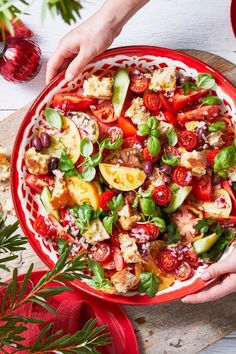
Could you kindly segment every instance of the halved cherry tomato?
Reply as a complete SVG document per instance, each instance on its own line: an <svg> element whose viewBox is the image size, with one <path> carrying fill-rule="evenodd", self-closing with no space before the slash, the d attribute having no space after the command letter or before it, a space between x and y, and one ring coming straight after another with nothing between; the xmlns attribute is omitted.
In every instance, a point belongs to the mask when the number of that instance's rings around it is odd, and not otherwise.
<svg viewBox="0 0 236 354"><path fill-rule="evenodd" d="M160 152L157 156L153 156L149 151L147 147L146 146L143 150L142 155L143 155L143 159L146 160L150 161L154 163L159 160L162 154L162 152Z"/></svg>
<svg viewBox="0 0 236 354"><path fill-rule="evenodd" d="M104 100L95 107L97 108L91 108L91 111L94 116L100 121L104 123L109 123L113 122L117 120L117 118L115 115L113 106L111 101L109 100Z"/></svg>
<svg viewBox="0 0 236 354"><path fill-rule="evenodd" d="M119 117L118 120L118 124L120 128L121 128L123 132L125 137L129 137L136 136L138 131L136 127L129 118L121 117Z"/></svg>
<svg viewBox="0 0 236 354"><path fill-rule="evenodd" d="M130 236L135 238L137 244L143 244L156 239L159 235L160 231L158 227L153 223L147 223L143 224L138 224L134 227L132 229L130 233Z"/></svg>
<svg viewBox="0 0 236 354"><path fill-rule="evenodd" d="M182 262L175 270L175 278L180 281L184 281L191 278L193 275L193 271L191 267L188 262Z"/></svg>
<svg viewBox="0 0 236 354"><path fill-rule="evenodd" d="M185 251L184 252L184 258L190 265L193 269L197 269L199 264L199 260L197 255L193 249L189 249Z"/></svg>
<svg viewBox="0 0 236 354"><path fill-rule="evenodd" d="M220 110L220 105L207 105L184 113L177 116L177 119L180 124L183 124L187 122L187 121L198 120L214 120L215 117L219 114Z"/></svg>
<svg viewBox="0 0 236 354"><path fill-rule="evenodd" d="M160 268L162 270L165 272L172 272L178 267L179 263L179 262L178 258L174 255L172 251L168 250L164 250L166 251L162 251L158 256L157 261Z"/></svg>
<svg viewBox="0 0 236 354"><path fill-rule="evenodd" d="M106 191L102 193L99 197L99 204L102 209L108 211L110 210L109 206L107 204L108 202L112 200L112 199L116 194L114 192L110 191Z"/></svg>
<svg viewBox="0 0 236 354"><path fill-rule="evenodd" d="M236 215L236 198L235 194L233 190L229 184L227 180L226 180L222 182L222 188L226 190L230 196L232 204L232 210L231 214L234 215Z"/></svg>
<svg viewBox="0 0 236 354"><path fill-rule="evenodd" d="M165 111L169 112L173 115L175 115L175 112L173 108L169 103L166 98L161 92L159 95L163 108L164 106Z"/></svg>
<svg viewBox="0 0 236 354"><path fill-rule="evenodd" d="M171 112L167 111L165 111L164 114L166 122L167 122L173 125L176 125L177 121L176 115L175 117Z"/></svg>
<svg viewBox="0 0 236 354"><path fill-rule="evenodd" d="M149 82L148 78L143 75L135 75L131 77L130 89L135 93L139 94L142 93L148 88Z"/></svg>
<svg viewBox="0 0 236 354"><path fill-rule="evenodd" d="M198 142L198 138L194 132L186 130L182 131L181 131L178 136L178 142L181 147L183 147L189 152L193 151L198 145L199 141Z"/></svg>
<svg viewBox="0 0 236 354"><path fill-rule="evenodd" d="M174 156L178 158L181 156L181 152L180 152L179 148L175 147L176 146L171 146L167 145L166 147L165 145L165 151L168 157L169 156Z"/></svg>
<svg viewBox="0 0 236 354"><path fill-rule="evenodd" d="M198 102L200 98L202 98L206 96L208 94L209 90L201 89L197 91L192 91L190 94L186 95L178 93L174 95L173 100L173 107L176 113L182 110L183 111L187 111L191 105Z"/></svg>
<svg viewBox="0 0 236 354"><path fill-rule="evenodd" d="M27 173L25 177L25 181L27 186L32 190L37 193L40 194L45 186L53 186L54 184L54 177L52 176L39 176L28 173Z"/></svg>
<svg viewBox="0 0 236 354"><path fill-rule="evenodd" d="M214 163L214 160L216 156L220 151L220 149L216 149L209 151L206 157L207 158L207 162L211 165L215 164Z"/></svg>
<svg viewBox="0 0 236 354"><path fill-rule="evenodd" d="M111 249L109 244L105 242L100 242L95 245L92 246L89 251L89 256L94 260L101 263L106 262L111 258L112 254Z"/></svg>
<svg viewBox="0 0 236 354"><path fill-rule="evenodd" d="M86 97L75 93L59 93L55 95L54 95L52 104L54 108L59 108L66 112L69 111L81 111L85 112L89 109L91 105L96 105L97 103L97 99L91 98Z"/></svg>
<svg viewBox="0 0 236 354"><path fill-rule="evenodd" d="M160 185L160 186L155 187L152 193L152 198L157 205L163 206L169 203L171 199L172 194L170 189L168 186L164 185Z"/></svg>
<svg viewBox="0 0 236 354"><path fill-rule="evenodd" d="M47 236L50 228L51 224L50 220L49 220L41 215L35 219L35 220L33 225L34 229L39 235L43 236Z"/></svg>
<svg viewBox="0 0 236 354"><path fill-rule="evenodd" d="M129 137L124 139L122 144L122 148L124 149L129 148L138 147L139 151L142 147L142 143L141 138L140 140L138 136L132 136L134 137Z"/></svg>
<svg viewBox="0 0 236 354"><path fill-rule="evenodd" d="M213 198L212 185L211 177L209 175L205 175L200 178L201 179L194 177L192 180L192 187L193 187L192 191L196 198L202 201L207 202L211 202Z"/></svg>
<svg viewBox="0 0 236 354"><path fill-rule="evenodd" d="M149 93L144 94L143 98L145 107L149 110L152 111L156 111L160 110L162 105L159 95L153 92Z"/></svg>
<svg viewBox="0 0 236 354"><path fill-rule="evenodd" d="M173 173L173 178L174 182L181 186L187 186L191 184L192 182L192 176L191 171L186 168L187 167L181 166L177 166L179 167L176 167Z"/></svg>

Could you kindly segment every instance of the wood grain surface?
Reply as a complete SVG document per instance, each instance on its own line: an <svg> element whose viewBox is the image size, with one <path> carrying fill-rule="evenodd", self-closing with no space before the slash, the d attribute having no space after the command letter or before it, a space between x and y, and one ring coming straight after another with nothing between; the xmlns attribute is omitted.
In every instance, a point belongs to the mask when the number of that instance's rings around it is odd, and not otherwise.
<svg viewBox="0 0 236 354"><path fill-rule="evenodd" d="M139 343L141 354L194 354L199 352L208 346L217 341L236 329L236 293L211 304L191 305L187 305L180 302L176 302L158 306L144 307L132 307L124 306L134 326ZM29 104L18 111L5 118L0 124L0 144L6 147L10 155L15 137L18 129L29 107ZM185 50L183 51L204 61L221 72L236 86L236 67L231 63L224 59L209 53L195 50ZM16 265L22 274L26 270L32 261L35 265L35 269L47 269L34 252L28 244L26 251L22 253L17 261L11 265L12 267ZM0 185L6 187L6 192L0 192L0 201L4 204L9 197L9 190L8 183ZM228 342L230 350L227 352L231 354L236 353L235 347ZM223 353L223 351L206 350L204 353Z"/></svg>

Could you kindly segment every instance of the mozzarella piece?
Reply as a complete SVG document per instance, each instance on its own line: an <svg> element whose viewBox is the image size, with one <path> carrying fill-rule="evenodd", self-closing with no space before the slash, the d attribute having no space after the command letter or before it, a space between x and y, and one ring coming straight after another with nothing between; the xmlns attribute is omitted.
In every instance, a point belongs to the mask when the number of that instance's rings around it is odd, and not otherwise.
<svg viewBox="0 0 236 354"><path fill-rule="evenodd" d="M176 88L176 72L174 67L165 67L167 68L162 68L154 71L149 85L149 89L155 91L153 92L166 91L174 91Z"/></svg>

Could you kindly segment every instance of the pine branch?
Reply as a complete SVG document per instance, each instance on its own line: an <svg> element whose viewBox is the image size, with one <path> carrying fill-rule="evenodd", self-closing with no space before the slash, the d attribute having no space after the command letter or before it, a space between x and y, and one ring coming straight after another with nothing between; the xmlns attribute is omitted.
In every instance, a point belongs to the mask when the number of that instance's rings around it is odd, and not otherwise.
<svg viewBox="0 0 236 354"><path fill-rule="evenodd" d="M4 38L5 40L5 33L6 29L13 37L14 33L14 29L13 26L11 22L14 18L16 18L21 14L25 13L25 11L24 11L15 5L16 1L14 0L0 0L0 28L3 40ZM21 0L17 1L27 6L29 5L29 2L25 0Z"/></svg>
<svg viewBox="0 0 236 354"><path fill-rule="evenodd" d="M81 3L77 0L43 0L44 2L43 7L45 8L44 11L48 8L52 16L55 17L59 15L63 20L66 23L70 25L72 22L76 22L78 16L80 19L80 12L82 8L82 7Z"/></svg>

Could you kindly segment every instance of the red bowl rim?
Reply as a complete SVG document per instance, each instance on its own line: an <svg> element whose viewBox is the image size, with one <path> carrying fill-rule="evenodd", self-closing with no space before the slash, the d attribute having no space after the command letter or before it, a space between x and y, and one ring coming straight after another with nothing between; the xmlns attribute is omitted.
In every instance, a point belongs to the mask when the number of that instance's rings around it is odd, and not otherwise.
<svg viewBox="0 0 236 354"><path fill-rule="evenodd" d="M221 86L224 92L236 101L236 89L222 74L209 65L198 59L189 55L176 50L153 46L141 45L135 45L133 46L126 46L109 49L95 58L91 63L99 59L103 59L120 54L129 55L151 55L165 58L166 57L176 60L183 61L187 66L192 67L198 71L212 73L217 80L221 82ZM11 163L11 191L14 207L21 226L22 230L27 237L32 248L42 261L51 269L54 265L50 258L38 246L38 241L32 235L28 235L29 231L24 221L24 212L21 206L21 203L16 192L18 183L18 179L16 165L16 158L14 158L17 154L19 144L21 141L21 137L35 110L38 104L48 93L52 89L64 79L65 71L63 71L54 78L35 100L28 111L17 134L13 149ZM156 305L178 300L188 295L203 290L216 280L204 281L198 277L193 283L187 286L150 298L148 296L139 294L130 296L115 295L100 291L90 287L82 281L76 281L72 283L74 287L104 300L125 305L140 305L145 306Z"/></svg>

